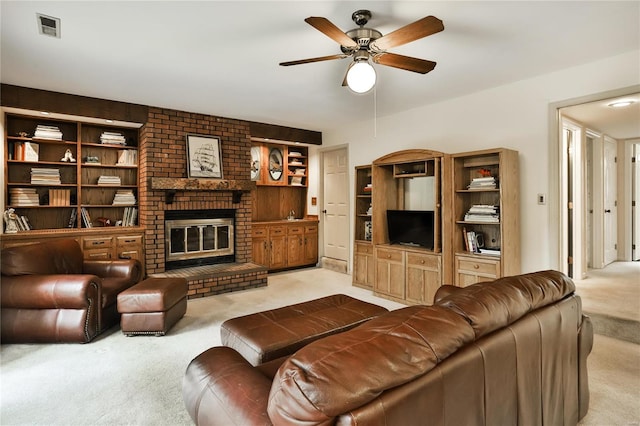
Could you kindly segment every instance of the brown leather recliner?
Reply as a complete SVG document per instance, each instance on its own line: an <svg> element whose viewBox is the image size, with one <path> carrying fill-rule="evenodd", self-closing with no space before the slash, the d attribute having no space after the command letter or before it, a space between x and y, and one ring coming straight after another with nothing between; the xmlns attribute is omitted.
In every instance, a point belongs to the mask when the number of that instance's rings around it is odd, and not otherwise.
<svg viewBox="0 0 640 426"><path fill-rule="evenodd" d="M434 306L411 306L380 315L351 330L319 339L290 355L254 367L232 348L214 347L197 356L188 366L183 383L183 396L189 414L197 425L425 425L523 425L527 424L574 425L587 413L589 398L586 361L593 344L593 330L589 318L583 315L580 300L570 279L557 271L543 271L477 284L466 288L440 287Z"/></svg>
<svg viewBox="0 0 640 426"><path fill-rule="evenodd" d="M61 239L3 249L1 255L1 269L2 279L0 283L1 321L1 343L24 342L89 342L103 331L120 322L117 310L117 294L137 283L142 277L141 263L136 260L91 261L85 260L78 242L73 239Z"/></svg>

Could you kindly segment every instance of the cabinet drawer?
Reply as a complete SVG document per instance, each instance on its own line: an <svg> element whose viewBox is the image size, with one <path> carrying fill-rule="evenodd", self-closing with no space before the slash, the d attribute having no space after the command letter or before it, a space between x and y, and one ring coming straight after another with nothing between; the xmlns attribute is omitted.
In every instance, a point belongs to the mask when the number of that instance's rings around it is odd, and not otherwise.
<svg viewBox="0 0 640 426"><path fill-rule="evenodd" d="M471 272L477 274L482 274L495 277L499 277L499 268L500 264L499 261L482 260L467 258L463 258L459 257L457 260L457 269L460 271L466 271Z"/></svg>
<svg viewBox="0 0 640 426"><path fill-rule="evenodd" d="M362 244L356 243L355 246L355 252L359 254L369 254L369 255L373 254L373 248L372 244Z"/></svg>
<svg viewBox="0 0 640 426"><path fill-rule="evenodd" d="M84 259L89 260L110 260L111 258L111 250L107 249L93 249L91 250L84 250L83 255Z"/></svg>
<svg viewBox="0 0 640 426"><path fill-rule="evenodd" d="M295 225L293 226L288 226L287 229L287 234L290 235L300 235L304 233L304 227L301 225Z"/></svg>
<svg viewBox="0 0 640 426"><path fill-rule="evenodd" d="M271 236L282 236L286 235L286 230L284 226L274 226L269 228L269 232Z"/></svg>
<svg viewBox="0 0 640 426"><path fill-rule="evenodd" d="M83 249L88 250L98 248L110 248L112 245L112 237L87 237L83 239Z"/></svg>
<svg viewBox="0 0 640 426"><path fill-rule="evenodd" d="M376 258L384 260L392 261L397 262L403 262L403 252L401 251L390 250L379 248L376 251Z"/></svg>
<svg viewBox="0 0 640 426"><path fill-rule="evenodd" d="M142 236L140 235L131 235L129 236L120 236L116 237L116 243L118 247L130 245L135 245L140 246L142 243Z"/></svg>
<svg viewBox="0 0 640 426"><path fill-rule="evenodd" d="M266 237L268 234L268 230L267 228L262 226L258 227L257 226L253 226L252 229L252 236L255 237Z"/></svg>
<svg viewBox="0 0 640 426"><path fill-rule="evenodd" d="M306 225L304 231L306 233L317 233L318 231L318 226L314 224L315 225Z"/></svg>
<svg viewBox="0 0 640 426"><path fill-rule="evenodd" d="M407 253L407 264L411 266L415 266L427 268L434 270L440 270L440 257L433 255L427 255L411 253Z"/></svg>

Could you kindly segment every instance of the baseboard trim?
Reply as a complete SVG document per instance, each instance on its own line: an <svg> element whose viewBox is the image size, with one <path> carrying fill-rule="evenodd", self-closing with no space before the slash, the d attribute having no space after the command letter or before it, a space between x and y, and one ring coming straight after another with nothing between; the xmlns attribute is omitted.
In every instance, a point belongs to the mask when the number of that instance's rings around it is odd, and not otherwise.
<svg viewBox="0 0 640 426"><path fill-rule="evenodd" d="M325 257L321 257L321 266L326 269L341 273L347 274L348 269L348 265L346 261Z"/></svg>

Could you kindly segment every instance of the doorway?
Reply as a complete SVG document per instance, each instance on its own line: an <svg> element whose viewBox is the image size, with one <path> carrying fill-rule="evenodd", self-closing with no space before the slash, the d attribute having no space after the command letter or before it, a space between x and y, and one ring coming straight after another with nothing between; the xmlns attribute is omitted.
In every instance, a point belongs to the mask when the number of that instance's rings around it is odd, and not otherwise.
<svg viewBox="0 0 640 426"><path fill-rule="evenodd" d="M323 232L323 253L322 266L347 274L348 268L350 233L349 226L349 188L348 151L346 147L324 151L321 155L321 163L323 179L321 216Z"/></svg>

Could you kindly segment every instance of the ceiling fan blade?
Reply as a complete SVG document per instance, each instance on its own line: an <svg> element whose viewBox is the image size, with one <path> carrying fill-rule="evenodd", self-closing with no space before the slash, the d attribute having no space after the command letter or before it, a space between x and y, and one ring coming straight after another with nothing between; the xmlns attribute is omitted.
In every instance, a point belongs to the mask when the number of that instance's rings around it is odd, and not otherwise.
<svg viewBox="0 0 640 426"><path fill-rule="evenodd" d="M351 68L355 63L356 62L351 62L347 68L342 82L342 86L344 87L348 86L347 79L347 77L348 73Z"/></svg>
<svg viewBox="0 0 640 426"><path fill-rule="evenodd" d="M359 47L357 43L349 37L341 30L331 22L327 19L322 17L310 17L305 19L305 23L306 22L321 32L341 45L346 47L355 49Z"/></svg>
<svg viewBox="0 0 640 426"><path fill-rule="evenodd" d="M384 51L391 48L405 44L441 31L445 28L441 20L433 16L428 16L417 21L400 28L390 33L383 36L372 43L374 49Z"/></svg>
<svg viewBox="0 0 640 426"><path fill-rule="evenodd" d="M415 72L418 73L425 74L433 70L436 66L436 62L417 58L411 57L390 53L382 53L373 57L373 61L378 64L392 67Z"/></svg>
<svg viewBox="0 0 640 426"><path fill-rule="evenodd" d="M349 56L344 54L335 54L337 55L332 55L320 57L311 58L307 59L284 62L282 62L278 65L283 66L287 66L303 64L324 61L338 59L343 59Z"/></svg>

